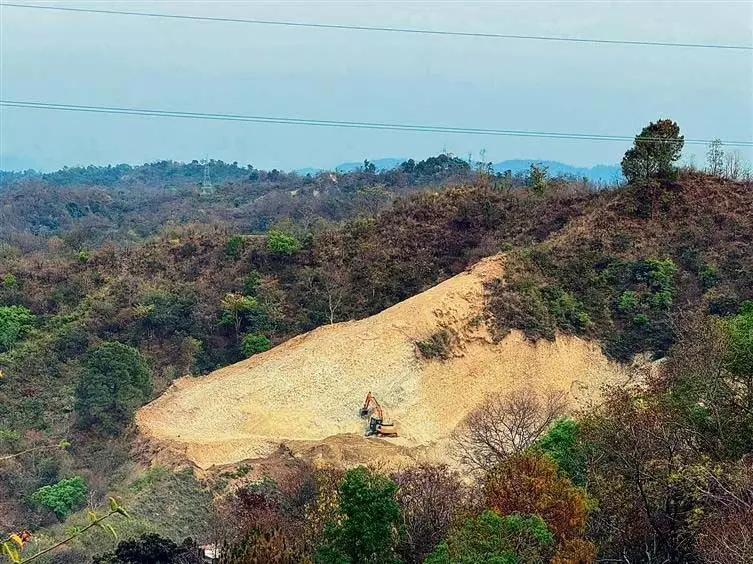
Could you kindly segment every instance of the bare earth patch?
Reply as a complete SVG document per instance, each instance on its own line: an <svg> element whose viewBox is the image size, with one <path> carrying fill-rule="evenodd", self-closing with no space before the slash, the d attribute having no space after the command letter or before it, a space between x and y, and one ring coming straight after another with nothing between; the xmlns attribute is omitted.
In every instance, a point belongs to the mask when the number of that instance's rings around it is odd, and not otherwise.
<svg viewBox="0 0 753 564"><path fill-rule="evenodd" d="M446 439L458 423L488 393L527 385L539 390L558 389L569 390L574 408L597 397L602 384L623 382L628 378L623 368L605 358L597 344L562 335L554 342L528 342L516 331L494 344L483 322L485 294L484 283L503 275L504 257L496 256L482 260L467 271L370 318L322 327L290 340L271 350L202 377L181 377L163 395L137 412L136 422L142 434L162 447L180 453L202 469L270 455L281 443L308 459L347 466L367 462L393 466L406 464L415 459L446 459ZM372 390L401 431L396 439L364 438L365 423L357 415L367 391ZM448 360L424 359L415 344L443 330L452 335Z"/></svg>

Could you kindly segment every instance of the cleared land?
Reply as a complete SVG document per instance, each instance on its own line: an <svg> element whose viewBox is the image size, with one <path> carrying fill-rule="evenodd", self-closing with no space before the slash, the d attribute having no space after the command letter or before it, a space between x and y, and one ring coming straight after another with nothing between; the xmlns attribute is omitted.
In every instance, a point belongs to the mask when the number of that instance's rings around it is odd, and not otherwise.
<svg viewBox="0 0 753 564"><path fill-rule="evenodd" d="M370 318L322 327L297 337L269 351L199 378L187 376L176 381L161 397L138 411L136 421L142 433L162 446L177 451L202 469L270 455L281 443L313 459L346 465L382 459L392 465L418 458L445 458L447 437L466 414L490 392L528 386L538 390L563 389L570 391L574 407L597 397L601 384L625 381L625 371L602 354L597 344L562 335L553 343L542 341L532 344L515 331L496 344L487 332L483 318L484 283L503 275L504 257L498 256L482 260L471 269ZM357 415L367 391L371 389L400 429L399 439L362 438L366 423ZM443 330L451 334L450 359L424 359L415 344Z"/></svg>

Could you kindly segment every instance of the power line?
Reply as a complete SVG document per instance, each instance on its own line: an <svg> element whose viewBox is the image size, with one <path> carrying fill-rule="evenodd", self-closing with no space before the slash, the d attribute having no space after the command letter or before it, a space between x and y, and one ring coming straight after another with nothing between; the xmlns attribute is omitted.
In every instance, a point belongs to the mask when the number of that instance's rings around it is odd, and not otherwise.
<svg viewBox="0 0 753 564"><path fill-rule="evenodd" d="M205 120L329 127L357 129L406 131L455 134L524 137L579 140L633 142L634 136L596 134L580 132L557 132L524 130L458 127L397 123L367 122L344 120L320 120L316 119L217 113L192 112L142 108L64 104L15 100L0 100L0 106L7 107L105 114L130 115ZM753 147L752 141L721 141L728 146ZM685 144L709 144L712 139L684 139ZM642 137L642 141L666 141L666 139Z"/></svg>
<svg viewBox="0 0 753 564"><path fill-rule="evenodd" d="M51 6L11 3L1 3L0 7L46 10L92 14L100 14L211 22L325 29L429 35L497 39L579 43L639 46L718 49L753 51L753 45L700 43L658 41L626 40L555 36L471 32L414 28L371 26L270 20L174 14L162 13Z"/></svg>

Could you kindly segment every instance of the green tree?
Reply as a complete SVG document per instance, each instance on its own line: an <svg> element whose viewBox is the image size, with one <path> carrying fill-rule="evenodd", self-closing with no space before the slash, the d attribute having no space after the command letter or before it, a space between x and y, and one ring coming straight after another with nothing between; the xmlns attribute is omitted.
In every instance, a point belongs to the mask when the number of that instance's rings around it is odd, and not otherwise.
<svg viewBox="0 0 753 564"><path fill-rule="evenodd" d="M24 336L32 326L35 320L35 316L24 306L4 306L0 307L0 353L8 351L15 342Z"/></svg>
<svg viewBox="0 0 753 564"><path fill-rule="evenodd" d="M262 334L256 333L248 333L243 335L240 346L243 354L247 358L255 354L269 350L271 347L271 343L269 338Z"/></svg>
<svg viewBox="0 0 753 564"><path fill-rule="evenodd" d="M232 325L238 338L242 328L251 317L257 316L262 313L261 308L257 299L252 297L234 293L227 293L222 300L222 309L220 323L224 325Z"/></svg>
<svg viewBox="0 0 753 564"><path fill-rule="evenodd" d="M87 487L83 480L80 476L75 476L71 478L62 480L54 484L44 486L34 492L31 496L31 501L40 506L54 511L59 520L63 520L71 513L73 509L83 504L86 499Z"/></svg>
<svg viewBox="0 0 753 564"><path fill-rule="evenodd" d="M243 236L239 235L233 235L227 239L226 246L226 255L234 259L238 259L240 256L243 249L244 244L244 240Z"/></svg>
<svg viewBox="0 0 753 564"><path fill-rule="evenodd" d="M537 441L535 447L547 455L556 462L559 470L567 476L575 484L582 485L585 480L587 454L579 440L579 423L571 418L561 418Z"/></svg>
<svg viewBox="0 0 753 564"><path fill-rule="evenodd" d="M425 564L538 564L547 561L554 551L554 537L541 517L534 515L511 514L503 517L492 511L486 511L478 517L466 520L461 528L451 533L446 541L440 544L425 560Z"/></svg>
<svg viewBox="0 0 753 564"><path fill-rule="evenodd" d="M548 185L548 171L547 167L535 163L531 163L527 179L527 186L535 193L541 195L546 192Z"/></svg>
<svg viewBox="0 0 753 564"><path fill-rule="evenodd" d="M79 424L107 434L118 434L122 427L131 422L135 409L148 400L152 390L148 365L137 349L117 342L106 342L90 353L84 373L75 391L76 403Z"/></svg>
<svg viewBox="0 0 753 564"><path fill-rule="evenodd" d="M339 500L340 518L335 522L329 524L325 530L323 543L318 547L316 554L316 562L320 564L358 564L398 562L395 552L400 532L401 511L395 497L397 485L388 478L371 472L362 466L347 472L339 488Z"/></svg>
<svg viewBox="0 0 753 564"><path fill-rule="evenodd" d="M16 287L18 283L16 276L11 273L6 273L2 279L2 285L8 289Z"/></svg>
<svg viewBox="0 0 753 564"><path fill-rule="evenodd" d="M168 538L163 537L155 533L147 533L132 539L120 541L114 551L93 558L93 564L176 564L191 561L190 554L197 549L192 539L185 539L181 546Z"/></svg>
<svg viewBox="0 0 753 564"><path fill-rule="evenodd" d="M297 254L301 247L300 242L292 235L279 231L268 231L267 238L267 249L274 254L284 256L291 256Z"/></svg>
<svg viewBox="0 0 753 564"><path fill-rule="evenodd" d="M192 327L194 308L197 302L196 297L190 294L181 294L164 291L156 291L145 295L141 310L144 314L146 325L160 335L165 336L171 335L179 331L189 332Z"/></svg>
<svg viewBox="0 0 753 564"><path fill-rule="evenodd" d="M680 129L677 123L668 119L663 119L651 123L642 129L641 133L635 137L634 146L625 153L621 163L623 174L630 183L646 182L655 179L670 179L675 177L676 171L674 164L680 157L684 142L684 136L680 136Z"/></svg>

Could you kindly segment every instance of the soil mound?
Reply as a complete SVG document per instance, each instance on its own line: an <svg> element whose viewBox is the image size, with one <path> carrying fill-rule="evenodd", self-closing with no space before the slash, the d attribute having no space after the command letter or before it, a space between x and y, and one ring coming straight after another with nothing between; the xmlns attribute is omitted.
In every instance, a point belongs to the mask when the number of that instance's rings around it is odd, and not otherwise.
<svg viewBox="0 0 753 564"><path fill-rule="evenodd" d="M489 335L484 322L485 283L503 275L504 256L483 259L467 271L367 319L325 326L290 340L273 349L203 377L185 377L176 381L162 396L136 413L139 430L148 438L182 453L200 468L236 463L242 460L266 457L282 444L311 459L347 465L383 459L401 464L407 459L445 457L445 440L462 418L490 392L526 386L541 390L569 389L575 407L597 396L601 384L626 380L624 369L605 358L597 344L562 335L554 342L530 343L515 331L496 344ZM371 390L401 431L396 439L363 438L365 423L357 414L367 392ZM416 343L441 333L448 344L446 359L424 358Z"/></svg>

